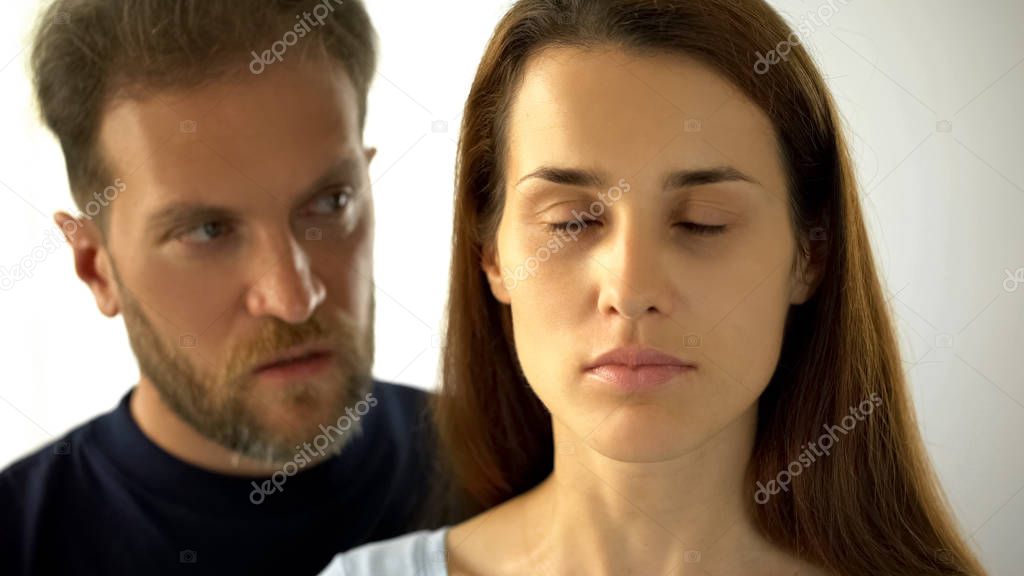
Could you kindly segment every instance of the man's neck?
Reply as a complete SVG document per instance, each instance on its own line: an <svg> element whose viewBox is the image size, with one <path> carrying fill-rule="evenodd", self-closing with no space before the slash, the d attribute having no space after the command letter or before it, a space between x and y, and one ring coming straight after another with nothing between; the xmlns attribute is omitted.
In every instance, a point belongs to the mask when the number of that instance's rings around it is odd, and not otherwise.
<svg viewBox="0 0 1024 576"><path fill-rule="evenodd" d="M147 378L142 377L136 386L130 400L130 413L145 436L162 449L176 458L196 467L220 474L248 477L262 477L271 475L277 468L268 464L254 461L226 448L204 436L183 420L165 403L159 392Z"/></svg>

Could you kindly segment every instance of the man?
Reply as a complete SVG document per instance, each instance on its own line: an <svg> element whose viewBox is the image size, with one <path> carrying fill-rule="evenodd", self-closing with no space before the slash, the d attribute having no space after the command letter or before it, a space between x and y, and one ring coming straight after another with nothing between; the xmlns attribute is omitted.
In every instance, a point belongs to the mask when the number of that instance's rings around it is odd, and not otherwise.
<svg viewBox="0 0 1024 576"><path fill-rule="evenodd" d="M358 544L440 524L426 519L417 499L432 469L422 392L372 380L374 298L372 278L373 208L367 168L375 153L362 142L368 88L376 66L375 33L363 6L357 0L56 0L43 15L33 46L32 65L42 117L61 143L79 216L54 215L73 250L76 270L105 316L122 314L142 377L115 408L0 473L0 572L7 574L311 574L323 568L334 554Z"/></svg>

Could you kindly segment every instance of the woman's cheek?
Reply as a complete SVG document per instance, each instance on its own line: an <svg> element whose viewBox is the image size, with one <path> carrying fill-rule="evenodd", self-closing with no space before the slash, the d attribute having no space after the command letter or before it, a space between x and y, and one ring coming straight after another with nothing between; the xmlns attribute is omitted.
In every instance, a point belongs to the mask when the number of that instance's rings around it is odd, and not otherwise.
<svg viewBox="0 0 1024 576"><path fill-rule="evenodd" d="M536 230L524 230L509 242L509 249L502 258L502 271L513 300L533 301L541 305L552 302L557 303L559 299L567 296L573 285L579 286L584 283L580 274L586 270L580 264L580 259L585 257L582 245L567 235L564 239L556 234L552 234L542 231L540 226L535 226ZM558 298L552 298L552 294L557 294Z"/></svg>
<svg viewBox="0 0 1024 576"><path fill-rule="evenodd" d="M729 304L730 312L719 321L708 339L707 353L713 356L714 361L726 371L725 377L753 392L759 394L768 383L775 369L780 354L787 305L784 299L783 275L774 274L745 296L739 304Z"/></svg>

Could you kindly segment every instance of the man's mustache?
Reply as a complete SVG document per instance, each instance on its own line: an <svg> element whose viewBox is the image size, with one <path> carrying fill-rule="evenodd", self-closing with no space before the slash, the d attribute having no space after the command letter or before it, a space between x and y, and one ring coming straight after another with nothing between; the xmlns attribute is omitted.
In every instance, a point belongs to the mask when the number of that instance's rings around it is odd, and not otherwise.
<svg viewBox="0 0 1024 576"><path fill-rule="evenodd" d="M321 345L329 347L332 353L340 353L341 359L349 359L352 355L351 348L359 346L358 330L349 319L342 317L331 319L321 314L316 314L305 323L296 325L271 317L259 328L255 335L236 347L229 355L224 372L225 380L231 380L248 376L259 367L274 361L285 351L292 348L309 345Z"/></svg>

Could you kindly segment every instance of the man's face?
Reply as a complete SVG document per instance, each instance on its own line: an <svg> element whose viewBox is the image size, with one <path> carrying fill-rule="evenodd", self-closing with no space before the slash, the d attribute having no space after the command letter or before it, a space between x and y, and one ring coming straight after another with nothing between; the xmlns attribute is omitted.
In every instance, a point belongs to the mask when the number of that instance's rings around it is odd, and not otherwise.
<svg viewBox="0 0 1024 576"><path fill-rule="evenodd" d="M319 426L332 424L368 391L373 353L373 312L372 269L373 211L367 168L373 153L362 146L356 93L346 73L325 62L295 58L256 76L220 80L198 88L155 92L146 97L114 101L103 114L99 141L113 176L124 181L124 189L110 207L107 241L117 298L143 377L151 381L169 406L200 433L246 456L270 463L291 460L300 444L320 433ZM311 358L270 369L258 369L283 355L301 355L313 351Z"/></svg>

